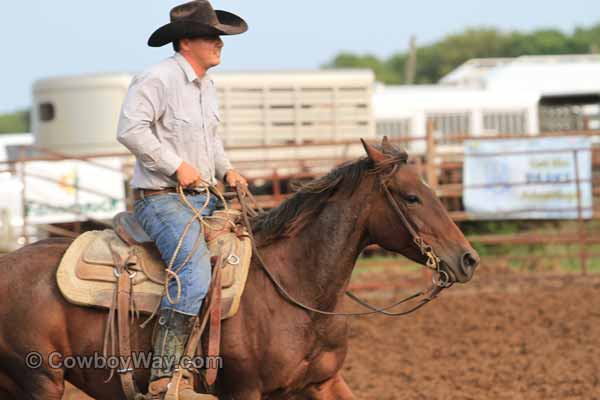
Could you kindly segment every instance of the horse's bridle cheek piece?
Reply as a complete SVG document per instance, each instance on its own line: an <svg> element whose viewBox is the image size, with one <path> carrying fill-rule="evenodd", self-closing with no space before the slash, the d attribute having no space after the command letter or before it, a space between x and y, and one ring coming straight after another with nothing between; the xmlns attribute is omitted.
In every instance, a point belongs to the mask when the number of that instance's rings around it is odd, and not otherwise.
<svg viewBox="0 0 600 400"><path fill-rule="evenodd" d="M425 266L435 271L438 275L438 277L433 276L433 282L436 286L447 287L452 286L452 281L448 273L441 269L441 261L431 246L427 244L421 236L417 233L392 194L384 180L380 178L379 182L391 207L411 236L413 242L417 247L422 255L426 258Z"/></svg>

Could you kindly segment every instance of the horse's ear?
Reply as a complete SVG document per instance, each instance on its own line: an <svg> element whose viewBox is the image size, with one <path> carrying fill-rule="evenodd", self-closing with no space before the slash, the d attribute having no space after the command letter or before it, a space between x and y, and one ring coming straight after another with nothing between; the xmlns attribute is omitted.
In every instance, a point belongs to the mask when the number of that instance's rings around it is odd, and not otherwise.
<svg viewBox="0 0 600 400"><path fill-rule="evenodd" d="M385 157L384 153L378 150L374 147L365 142L361 137L361 141L370 160L374 162L376 164L382 162L385 158Z"/></svg>
<svg viewBox="0 0 600 400"><path fill-rule="evenodd" d="M390 142L387 136L384 136L382 140L382 148L385 154L386 153L393 153L395 150L393 146Z"/></svg>
<svg viewBox="0 0 600 400"><path fill-rule="evenodd" d="M408 154L405 148L392 145L387 136L384 136L382 140L382 144L381 145L384 153L386 154L390 154L401 155L406 161L408 158Z"/></svg>

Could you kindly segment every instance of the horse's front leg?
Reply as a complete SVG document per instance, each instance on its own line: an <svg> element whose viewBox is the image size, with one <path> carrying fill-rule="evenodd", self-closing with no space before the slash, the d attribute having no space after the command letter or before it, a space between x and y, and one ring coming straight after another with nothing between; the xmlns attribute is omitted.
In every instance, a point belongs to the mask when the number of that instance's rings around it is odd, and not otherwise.
<svg viewBox="0 0 600 400"><path fill-rule="evenodd" d="M323 382L309 386L304 393L306 399L315 400L354 400L356 399L349 387L343 378L340 372L338 372L331 378Z"/></svg>

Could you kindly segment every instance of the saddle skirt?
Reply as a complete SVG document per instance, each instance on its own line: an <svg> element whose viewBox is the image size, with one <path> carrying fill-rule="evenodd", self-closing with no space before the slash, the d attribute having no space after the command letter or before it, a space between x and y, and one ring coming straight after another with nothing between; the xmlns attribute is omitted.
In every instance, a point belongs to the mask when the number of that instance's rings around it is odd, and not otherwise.
<svg viewBox="0 0 600 400"><path fill-rule="evenodd" d="M80 306L110 308L114 298L119 274L116 267L115 257L126 263L132 286L133 307L142 314L150 314L157 308L163 294L166 275L165 266L155 245L150 240L140 241L132 240L123 229L130 231L131 227L118 221L127 220L128 225L134 221L131 215L120 215L115 220L115 230L91 231L80 235L69 247L63 257L57 271L57 281L59 289L67 301ZM207 244L212 258L221 257L221 285L222 289L221 310L222 320L236 315L247 279L252 252L252 244L244 229L227 220L234 222L238 216L234 210L216 212L217 220L214 229L206 229Z"/></svg>

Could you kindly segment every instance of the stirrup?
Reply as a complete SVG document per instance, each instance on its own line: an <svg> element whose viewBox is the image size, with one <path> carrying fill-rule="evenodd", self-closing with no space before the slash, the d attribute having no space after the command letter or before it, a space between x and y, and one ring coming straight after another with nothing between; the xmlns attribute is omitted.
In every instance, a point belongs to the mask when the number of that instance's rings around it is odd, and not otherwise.
<svg viewBox="0 0 600 400"><path fill-rule="evenodd" d="M193 390L193 377L191 373L187 370L177 369L174 373L167 387L167 391L165 395L163 400L179 400L180 396L181 384L184 383L184 385L189 385L189 390ZM206 394L198 393L194 391L194 397L198 400L218 400L218 398L210 394Z"/></svg>
<svg viewBox="0 0 600 400"><path fill-rule="evenodd" d="M163 399L167 391L169 383L170 383L171 379L170 377L165 377L149 383L148 388L148 393L144 394L138 394L134 400L150 400Z"/></svg>

